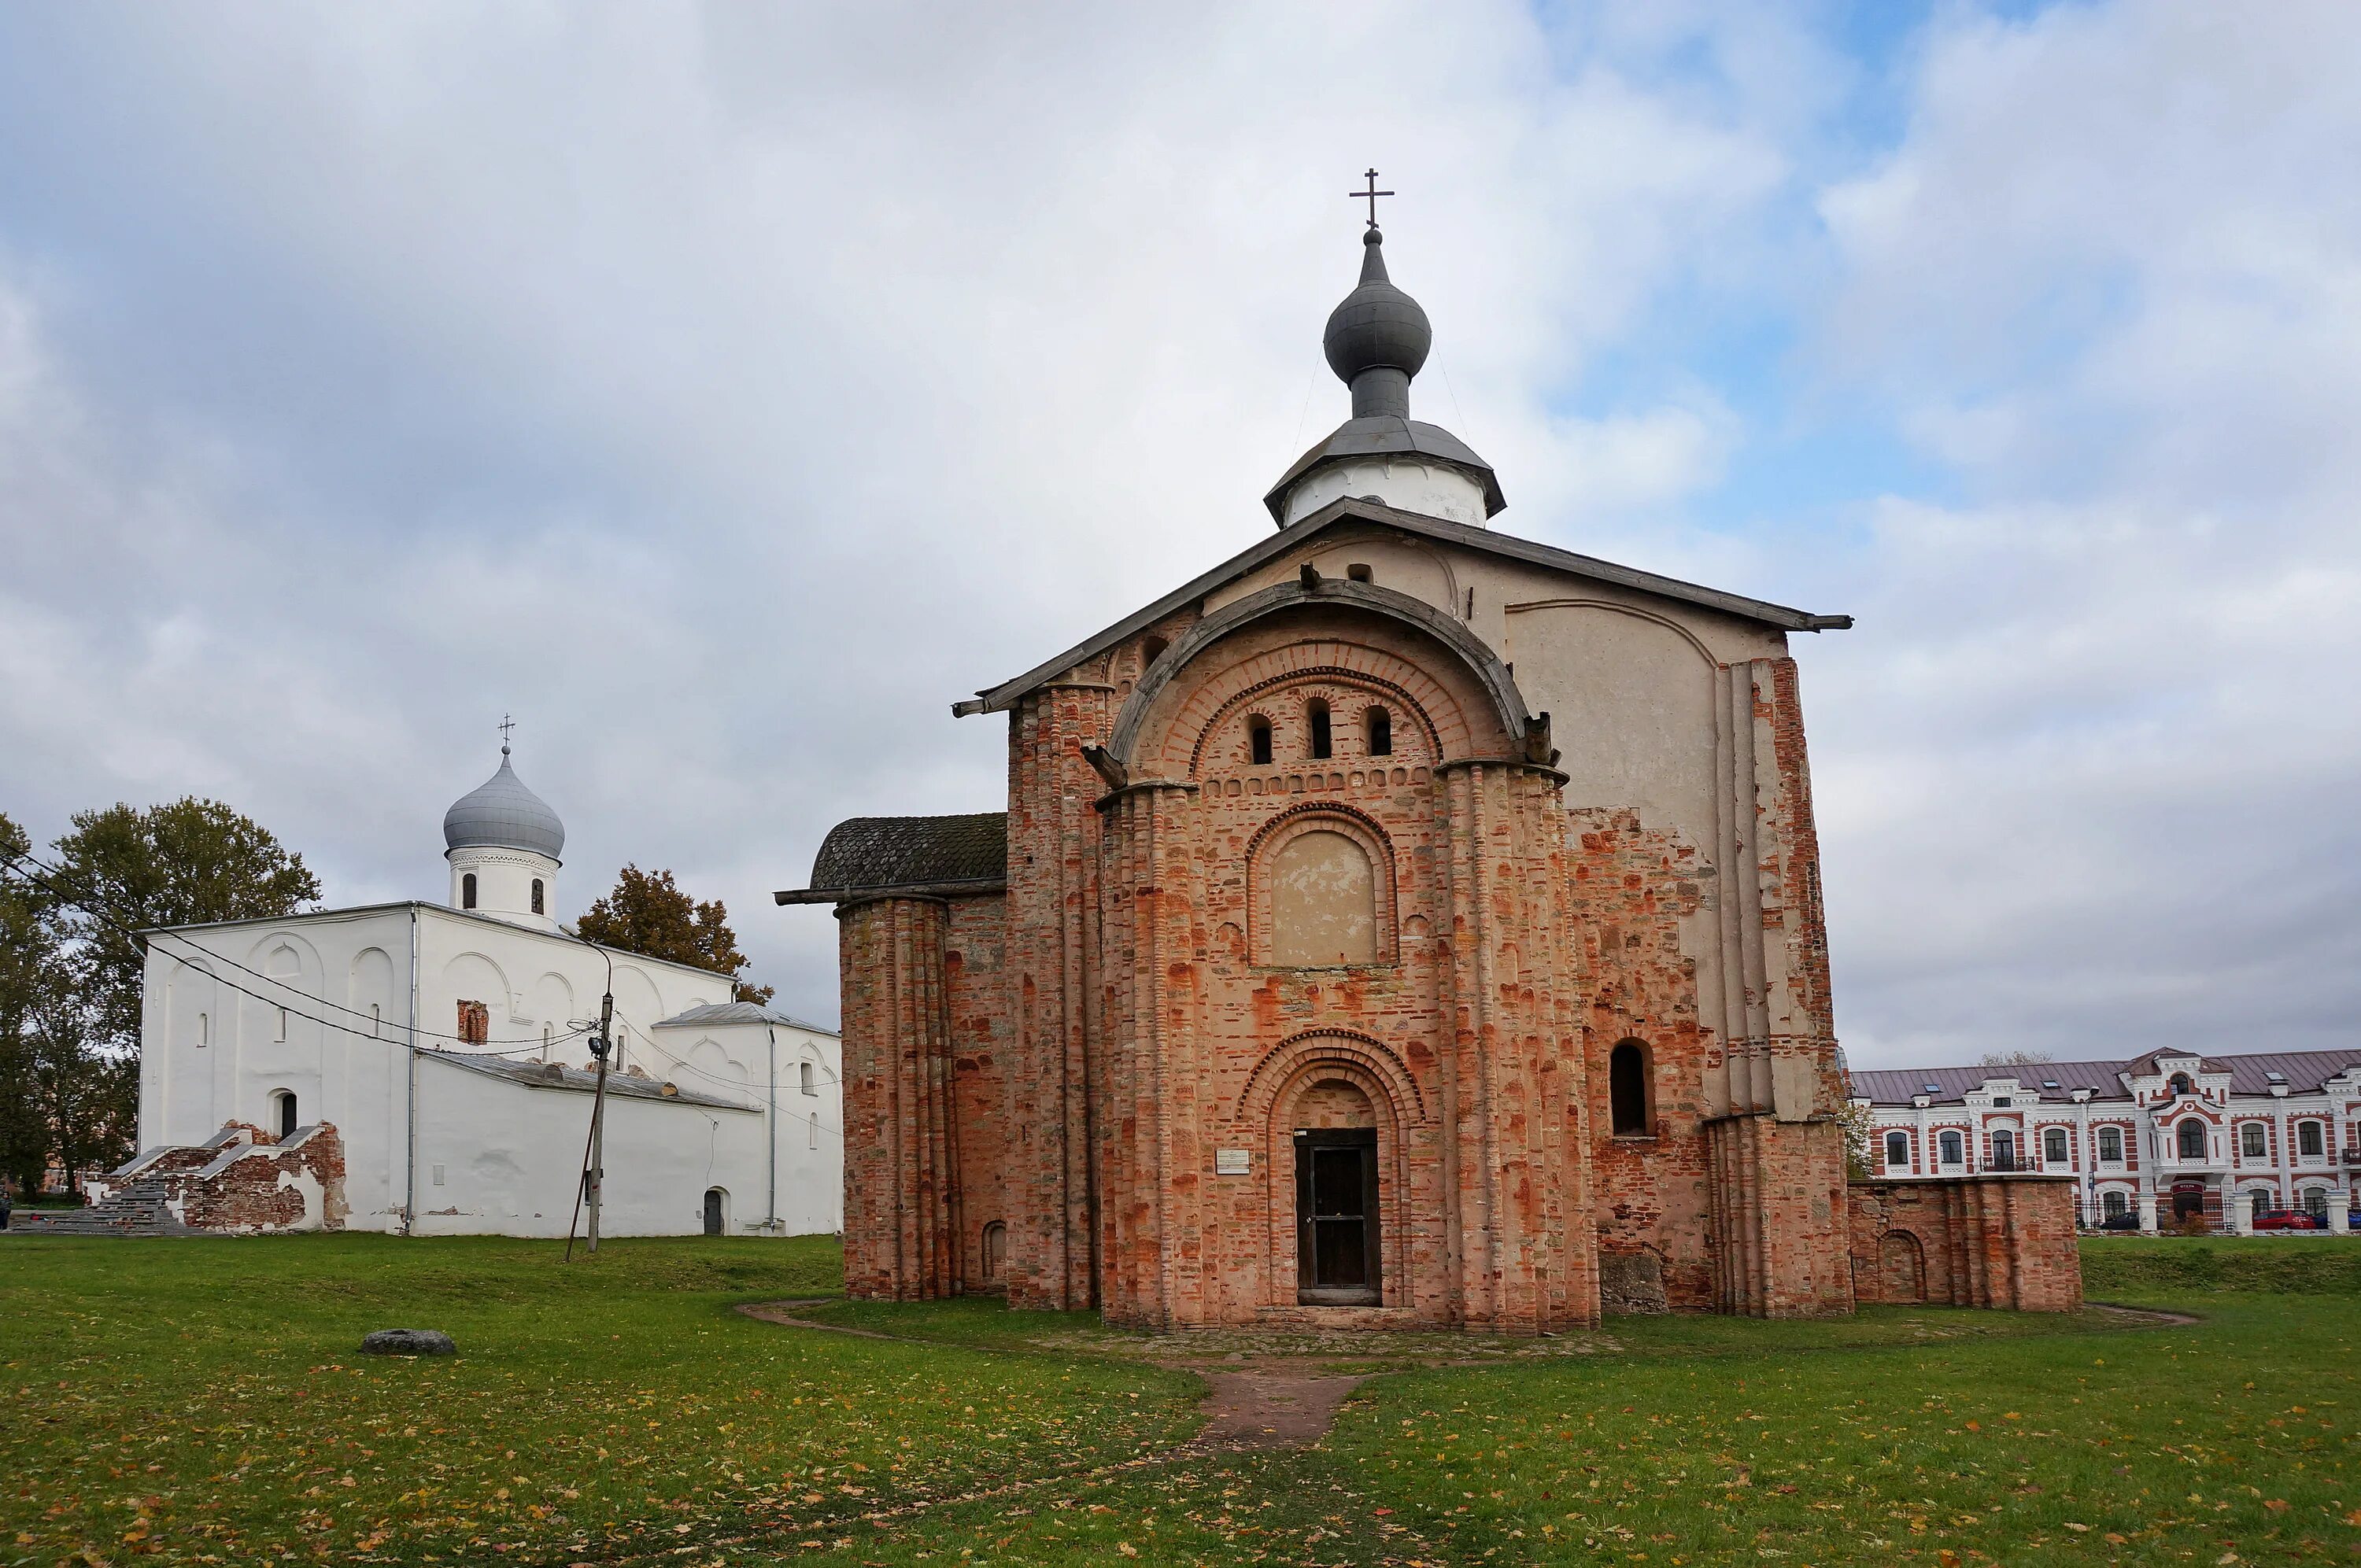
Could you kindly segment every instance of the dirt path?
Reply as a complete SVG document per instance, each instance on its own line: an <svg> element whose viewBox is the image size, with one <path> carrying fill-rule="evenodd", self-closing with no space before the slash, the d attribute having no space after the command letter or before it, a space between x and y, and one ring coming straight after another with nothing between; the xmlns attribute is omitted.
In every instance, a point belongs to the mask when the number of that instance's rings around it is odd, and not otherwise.
<svg viewBox="0 0 2361 1568"><path fill-rule="evenodd" d="M1323 1364L1275 1358L1245 1365L1210 1365L1199 1359L1155 1357L1141 1364L1191 1373L1209 1385L1201 1407L1207 1424L1180 1452L1191 1453L1294 1447L1315 1443L1327 1433L1343 1404L1367 1377L1367 1374L1337 1374L1320 1370ZM939 1345L973 1350L976 1346L833 1324L802 1316L802 1310L823 1304L828 1298L742 1305L735 1309L742 1315L774 1324L869 1339Z"/></svg>

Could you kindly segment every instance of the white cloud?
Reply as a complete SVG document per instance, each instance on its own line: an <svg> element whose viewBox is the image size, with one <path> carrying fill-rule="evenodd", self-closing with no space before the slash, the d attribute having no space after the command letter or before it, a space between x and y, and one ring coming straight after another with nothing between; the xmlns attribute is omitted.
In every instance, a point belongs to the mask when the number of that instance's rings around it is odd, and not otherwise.
<svg viewBox="0 0 2361 1568"><path fill-rule="evenodd" d="M2065 1056L2124 1054L2164 1042L2225 1050L2346 1044L2359 925L2348 787L2361 769L2361 724L2331 674L2361 607L2361 455L2342 428L2361 395L2361 194L2345 166L2361 118L2349 87L2361 40L2350 8L2284 7L2266 27L2210 6L2146 5L2062 8L2017 24L1957 14L1927 38L1908 133L1877 168L1821 199L1843 267L1822 323L1826 362L1894 402L1899 429L1955 473L1964 498L1950 505L1888 501L1851 590L1863 629L1824 660L1814 707L1840 991L1858 1059L1920 1059L2033 1044Z"/></svg>

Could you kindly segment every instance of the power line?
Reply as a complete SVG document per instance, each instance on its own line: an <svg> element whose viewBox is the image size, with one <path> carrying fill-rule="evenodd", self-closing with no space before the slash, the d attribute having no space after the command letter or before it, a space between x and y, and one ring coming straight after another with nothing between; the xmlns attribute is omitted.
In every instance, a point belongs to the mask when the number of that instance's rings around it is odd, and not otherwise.
<svg viewBox="0 0 2361 1568"><path fill-rule="evenodd" d="M214 972L210 964L188 958L168 947L159 945L102 906L101 901L80 896L25 866L34 866L60 876L65 873L27 853L7 853L5 857L20 876L187 969L193 969L224 986L264 1004L357 1038L389 1039L377 1030L387 1025L387 1021L287 986L284 982L228 958L200 948L168 930L158 934L187 944L204 959L234 968L277 989L280 995L266 995ZM453 1042L488 1055L511 1055L557 1043L589 1032L589 1025L571 1025L563 1036L497 1042L472 1040L464 1036L419 1028L415 1035ZM366 1022L371 1026L365 1030L334 1019L324 1018L287 1002L289 996L316 1003Z"/></svg>

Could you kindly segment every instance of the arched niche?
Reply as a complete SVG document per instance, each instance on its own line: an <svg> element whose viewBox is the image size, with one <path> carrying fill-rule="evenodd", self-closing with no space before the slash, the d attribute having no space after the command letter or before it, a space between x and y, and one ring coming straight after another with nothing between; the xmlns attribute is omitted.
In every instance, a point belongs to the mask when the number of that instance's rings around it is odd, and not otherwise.
<svg viewBox="0 0 2361 1568"><path fill-rule="evenodd" d="M1266 825L1248 844L1249 945L1254 964L1275 968L1312 968L1392 964L1400 959L1394 860L1390 840L1377 821L1336 804L1323 803L1290 808Z"/></svg>
<svg viewBox="0 0 2361 1568"><path fill-rule="evenodd" d="M374 1037L391 1037L401 1030L406 1022L397 1010L393 960L384 948L373 947L362 949L351 960L348 976L349 1003L356 1027L368 1031Z"/></svg>

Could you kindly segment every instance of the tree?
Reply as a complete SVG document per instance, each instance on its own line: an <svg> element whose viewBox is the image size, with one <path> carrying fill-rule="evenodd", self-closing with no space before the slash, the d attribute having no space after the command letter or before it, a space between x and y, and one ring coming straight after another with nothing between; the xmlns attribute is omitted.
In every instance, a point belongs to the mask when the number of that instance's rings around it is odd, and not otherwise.
<svg viewBox="0 0 2361 1568"><path fill-rule="evenodd" d="M754 986L741 976L750 961L739 949L723 905L716 900L698 904L677 886L670 870L649 873L627 864L612 892L590 905L577 923L576 933L587 939L642 955L683 963L732 977L735 1000L766 1003L775 992L772 986Z"/></svg>
<svg viewBox="0 0 2361 1568"><path fill-rule="evenodd" d="M1875 1121L1870 1104L1849 1100L1837 1115L1842 1134L1848 1179L1869 1179L1876 1174L1872 1160Z"/></svg>
<svg viewBox="0 0 2361 1568"><path fill-rule="evenodd" d="M285 849L268 829L222 803L191 797L141 811L122 804L73 816L71 831L54 843L55 880L65 901L55 913L60 934L71 947L88 994L91 1041L101 1050L136 1050L140 1038L145 944L132 933L148 928L286 916L321 899L321 885L299 855Z"/></svg>
<svg viewBox="0 0 2361 1568"><path fill-rule="evenodd" d="M17 873L0 868L0 1177L11 1179L20 1192L37 1190L53 1143L36 1075L34 1022L43 986L64 967L52 926L45 918L47 894ZM0 866L29 850L29 839L16 823L0 814Z"/></svg>
<svg viewBox="0 0 2361 1568"><path fill-rule="evenodd" d="M2019 1049L2010 1051L1986 1054L1981 1058L1979 1065L1993 1068L2029 1066L2048 1063L2055 1060L2051 1053L2045 1051Z"/></svg>

